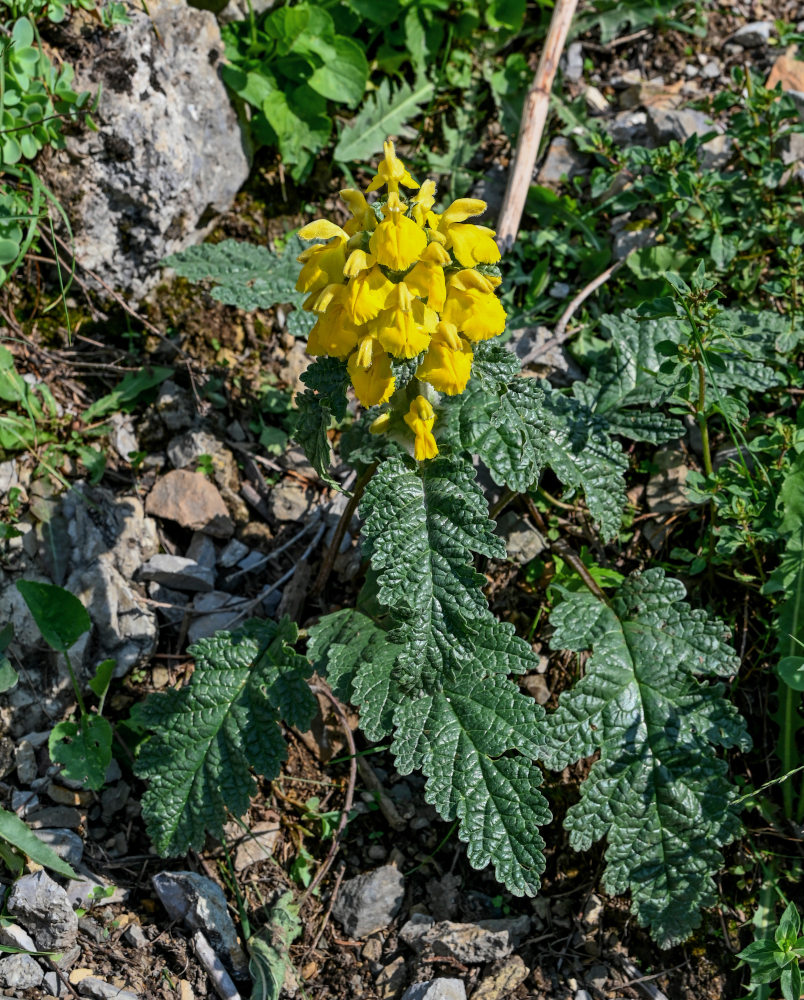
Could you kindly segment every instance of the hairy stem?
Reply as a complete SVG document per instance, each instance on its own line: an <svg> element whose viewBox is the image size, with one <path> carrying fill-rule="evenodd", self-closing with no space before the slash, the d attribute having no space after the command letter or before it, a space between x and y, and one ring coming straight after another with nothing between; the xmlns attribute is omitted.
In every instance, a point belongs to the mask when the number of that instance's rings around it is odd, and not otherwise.
<svg viewBox="0 0 804 1000"><path fill-rule="evenodd" d="M316 596L322 592L330 574L347 529L367 485L377 468L379 463L375 462L366 469L357 480L352 494L336 527L332 541L323 560L317 577L310 591L310 596Z"/></svg>

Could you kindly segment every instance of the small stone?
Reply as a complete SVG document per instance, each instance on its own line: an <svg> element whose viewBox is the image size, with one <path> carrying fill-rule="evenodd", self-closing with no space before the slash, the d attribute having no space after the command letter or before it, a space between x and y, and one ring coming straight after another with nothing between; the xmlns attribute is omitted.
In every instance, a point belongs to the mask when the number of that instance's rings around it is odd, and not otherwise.
<svg viewBox="0 0 804 1000"><path fill-rule="evenodd" d="M124 462L129 463L131 454L139 452L139 443L134 432L133 422L130 415L118 412L113 414L108 420L112 428L111 439L112 445L119 456Z"/></svg>
<svg viewBox="0 0 804 1000"><path fill-rule="evenodd" d="M26 815L28 811L32 811L39 806L40 800L37 794L32 790L25 790L13 789L12 792L11 802L12 810L22 816Z"/></svg>
<svg viewBox="0 0 804 1000"><path fill-rule="evenodd" d="M708 79L718 79L721 73L721 68L717 61L713 60L704 64L702 71L703 76Z"/></svg>
<svg viewBox="0 0 804 1000"><path fill-rule="evenodd" d="M27 813L27 821L33 830L59 828L78 829L81 825L82 817L77 809L67 806L55 806L41 808Z"/></svg>
<svg viewBox="0 0 804 1000"><path fill-rule="evenodd" d="M290 522L301 521L309 513L311 506L311 491L305 490L302 486L291 480L285 480L275 485L270 492L268 500L268 506L271 516L280 522Z"/></svg>
<svg viewBox="0 0 804 1000"><path fill-rule="evenodd" d="M542 705L546 704L549 699L551 693L543 674L539 673L528 674L523 680L522 683L523 688L531 695L538 704Z"/></svg>
<svg viewBox="0 0 804 1000"><path fill-rule="evenodd" d="M344 882L333 909L333 915L351 937L362 938L388 926L400 910L404 896L404 883L402 875L394 866L386 865L368 873Z"/></svg>
<svg viewBox="0 0 804 1000"><path fill-rule="evenodd" d="M251 828L248 835L244 837L239 843L236 850L234 862L235 871L240 872L258 862L270 858L276 845L280 830L279 820L278 816L271 820L265 820L255 823Z"/></svg>
<svg viewBox="0 0 804 1000"><path fill-rule="evenodd" d="M154 404L155 408L168 430L173 431L182 430L190 425L195 418L194 406L188 393L169 378L161 386Z"/></svg>
<svg viewBox="0 0 804 1000"><path fill-rule="evenodd" d="M82 996L87 997L91 1000L140 1000L139 995L133 992L115 985L95 976L88 976L81 979L76 985L77 992Z"/></svg>
<svg viewBox="0 0 804 1000"><path fill-rule="evenodd" d="M578 151L570 139L566 137L560 136L552 140L544 161L538 172L536 180L539 185L557 185L566 180L571 180L575 177L585 175L589 170L589 158Z"/></svg>
<svg viewBox="0 0 804 1000"><path fill-rule="evenodd" d="M565 59L565 75L566 79L572 82L577 82L582 78L584 67L583 47L582 42L571 42L567 49Z"/></svg>
<svg viewBox="0 0 804 1000"><path fill-rule="evenodd" d="M588 991L584 989L580 989L575 992L574 996L574 1000L592 1000L592 998Z"/></svg>
<svg viewBox="0 0 804 1000"><path fill-rule="evenodd" d="M115 814L124 808L130 797L131 787L127 782L122 780L113 785L108 786L104 789L101 796L102 814L103 822L108 823Z"/></svg>
<svg viewBox="0 0 804 1000"><path fill-rule="evenodd" d="M189 929L202 931L209 941L210 945L235 974L236 978L245 978L248 974L248 960L238 942L236 931L227 907L225 896L219 886L211 880L195 872L161 872L152 878L152 884L171 920L182 920Z"/></svg>
<svg viewBox="0 0 804 1000"><path fill-rule="evenodd" d="M153 581L178 591L195 592L209 592L213 590L215 577L214 570L199 564L193 560L183 557L162 553L154 556L142 566L139 572L140 580Z"/></svg>
<svg viewBox="0 0 804 1000"><path fill-rule="evenodd" d="M5 988L19 990L29 989L40 985L44 977L44 971L34 958L26 954L16 954L0 959L0 982Z"/></svg>
<svg viewBox="0 0 804 1000"><path fill-rule="evenodd" d="M45 973L43 982L48 994L53 997L58 998L69 995L68 989L64 984L55 971L50 971Z"/></svg>
<svg viewBox="0 0 804 1000"><path fill-rule="evenodd" d="M49 828L45 829L33 830L34 835L42 842L49 846L59 857L73 867L81 862L84 850L84 846L82 838L70 829Z"/></svg>
<svg viewBox="0 0 804 1000"><path fill-rule="evenodd" d="M407 980L406 963L402 957L398 957L378 973L375 982L376 988L383 1000L388 1000L397 996Z"/></svg>
<svg viewBox="0 0 804 1000"><path fill-rule="evenodd" d="M30 952L37 951L36 946L33 940L30 936L19 924L14 923L10 923L4 927L0 927L0 944Z"/></svg>
<svg viewBox="0 0 804 1000"><path fill-rule="evenodd" d="M570 285L565 282L556 282L549 288L548 293L549 296L558 300L564 300L569 296L571 289Z"/></svg>
<svg viewBox="0 0 804 1000"><path fill-rule="evenodd" d="M417 983L407 989L401 1000L466 1000L465 984L460 980L455 978L439 978L422 983Z"/></svg>
<svg viewBox="0 0 804 1000"><path fill-rule="evenodd" d="M142 949L148 946L149 941L141 926L137 923L131 923L125 930L122 936L126 943L136 949Z"/></svg>
<svg viewBox="0 0 804 1000"><path fill-rule="evenodd" d="M729 37L728 41L744 48L754 48L768 44L774 26L772 21L755 21L743 25Z"/></svg>
<svg viewBox="0 0 804 1000"><path fill-rule="evenodd" d="M585 978L589 986L601 992L605 992L605 988L610 976L609 969L605 966L597 964L591 967Z"/></svg>
<svg viewBox="0 0 804 1000"><path fill-rule="evenodd" d="M193 615L188 631L188 638L191 643L212 635L218 631L233 627L247 616L244 611L248 606L248 602L241 598L223 591L212 591L211 593L199 595L193 600Z"/></svg>
<svg viewBox="0 0 804 1000"><path fill-rule="evenodd" d="M583 94L584 100L590 113L599 115L608 113L610 110L610 105L604 94L595 86L589 85L584 88Z"/></svg>
<svg viewBox="0 0 804 1000"><path fill-rule="evenodd" d="M502 964L485 975L472 994L472 1000L506 1000L528 976L528 969L520 955L513 955Z"/></svg>
<svg viewBox="0 0 804 1000"><path fill-rule="evenodd" d="M72 907L76 908L89 909L93 907L123 902L128 893L113 884L102 880L93 874L86 874L86 869L82 869L83 875L78 879L70 880L66 890L68 899Z"/></svg>
<svg viewBox="0 0 804 1000"><path fill-rule="evenodd" d="M224 569L228 569L234 566L250 553L249 547L236 539L231 539L226 545L222 551L218 560L218 564Z"/></svg>
<svg viewBox="0 0 804 1000"><path fill-rule="evenodd" d="M239 573L244 573L251 572L262 567L266 561L265 555L259 552L250 551L246 556L239 561L238 565Z"/></svg>
<svg viewBox="0 0 804 1000"><path fill-rule="evenodd" d="M38 777L38 768L34 748L30 742L26 740L21 740L16 749L15 754L15 761L18 779L21 785L29 785Z"/></svg>
<svg viewBox="0 0 804 1000"><path fill-rule="evenodd" d="M218 489L204 474L185 470L173 470L158 479L146 500L146 512L156 517L175 521L184 527L203 532L214 537L230 538L234 531L234 525Z"/></svg>
<svg viewBox="0 0 804 1000"><path fill-rule="evenodd" d="M39 950L56 951L66 951L75 945L78 927L78 919L71 906L65 890L52 879L43 869L32 874L23 876L14 883L6 902L7 911L17 918L22 926L33 938Z"/></svg>
<svg viewBox="0 0 804 1000"><path fill-rule="evenodd" d="M540 533L526 520L513 512L507 511L499 518L495 533L505 539L508 558L512 561L524 566L546 549L546 542Z"/></svg>
<svg viewBox="0 0 804 1000"><path fill-rule="evenodd" d="M169 625L176 626L183 622L189 600L187 593L172 589L152 580L148 585L148 596L159 605L156 609L161 618Z"/></svg>
<svg viewBox="0 0 804 1000"><path fill-rule="evenodd" d="M654 454L653 463L658 469L650 478L646 490L646 500L649 510L654 513L672 513L679 509L690 506L684 487L689 470L684 452L670 445L659 450Z"/></svg>
<svg viewBox="0 0 804 1000"><path fill-rule="evenodd" d="M430 916L415 914L400 930L399 938L419 953L426 952L435 955L446 955L461 962L476 964L506 958L530 930L530 918L526 916L482 921L475 923L434 922Z"/></svg>
<svg viewBox="0 0 804 1000"><path fill-rule="evenodd" d="M198 459L203 455L213 456L222 447L222 443L214 436L203 430L190 430L185 433L172 439L167 446L167 456L174 468L181 469L191 467L195 472Z"/></svg>
<svg viewBox="0 0 804 1000"><path fill-rule="evenodd" d="M195 532L185 555L188 558L207 568L214 569L217 561L217 555L214 542L209 536L200 532Z"/></svg>
<svg viewBox="0 0 804 1000"><path fill-rule="evenodd" d="M596 928L599 924L604 911L604 907L601 899L596 894L591 894L588 899L584 907L582 918L582 922L585 927L590 929Z"/></svg>
<svg viewBox="0 0 804 1000"><path fill-rule="evenodd" d="M93 801L93 793L82 788L70 788L50 780L45 790L48 797L57 804L76 807L87 806ZM58 769L56 773L58 776Z"/></svg>

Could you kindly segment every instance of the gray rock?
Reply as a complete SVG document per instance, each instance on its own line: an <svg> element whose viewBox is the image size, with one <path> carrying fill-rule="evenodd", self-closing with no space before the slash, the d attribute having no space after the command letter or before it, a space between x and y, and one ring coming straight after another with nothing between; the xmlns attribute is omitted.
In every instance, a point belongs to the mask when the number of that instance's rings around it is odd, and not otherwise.
<svg viewBox="0 0 804 1000"><path fill-rule="evenodd" d="M190 930L203 932L212 947L238 979L247 976L248 961L238 942L235 928L228 911L225 897L219 886L210 879L192 872L162 872L153 877L152 884L171 920L182 920Z"/></svg>
<svg viewBox="0 0 804 1000"><path fill-rule="evenodd" d="M301 521L309 513L311 505L311 498L310 491L306 491L302 486L291 480L285 480L273 486L268 499L268 505L270 513L277 521L284 522Z"/></svg>
<svg viewBox="0 0 804 1000"><path fill-rule="evenodd" d="M207 535L200 532L195 532L192 538L189 546L185 554L186 557L209 569L215 569L217 562L217 555L214 541Z"/></svg>
<svg viewBox="0 0 804 1000"><path fill-rule="evenodd" d="M754 48L768 44L774 26L772 21L755 21L743 25L729 37L728 41L744 48Z"/></svg>
<svg viewBox="0 0 804 1000"><path fill-rule="evenodd" d="M231 539L223 549L218 560L218 564L225 569L231 568L241 561L250 551L249 547L236 539Z"/></svg>
<svg viewBox="0 0 804 1000"><path fill-rule="evenodd" d="M214 570L198 564L193 559L162 553L152 557L139 571L139 579L146 581L153 581L175 590L189 592L209 592L213 590L215 577Z"/></svg>
<svg viewBox="0 0 804 1000"><path fill-rule="evenodd" d="M582 42L571 42L567 49L565 59L565 67L564 74L567 80L574 82L579 82L583 75L584 66L583 47Z"/></svg>
<svg viewBox="0 0 804 1000"><path fill-rule="evenodd" d="M30 742L23 739L17 746L15 752L15 761L18 779L21 785L29 786L38 776L38 768L34 748Z"/></svg>
<svg viewBox="0 0 804 1000"><path fill-rule="evenodd" d="M333 916L351 937L362 938L389 925L399 911L404 897L404 879L396 867L387 865L343 883L333 910Z"/></svg>
<svg viewBox="0 0 804 1000"><path fill-rule="evenodd" d="M580 989L575 992L574 996L574 1000L592 1000L592 998L588 991L584 989Z"/></svg>
<svg viewBox="0 0 804 1000"><path fill-rule="evenodd" d="M37 794L32 790L26 790L12 789L11 807L13 811L21 816L25 816L27 812L36 809L40 804L40 800Z"/></svg>
<svg viewBox="0 0 804 1000"><path fill-rule="evenodd" d="M551 142L544 161L538 171L536 178L536 182L541 185L556 185L561 183L565 180L571 180L575 177L584 175L589 172L589 158L578 151L570 138L559 136Z"/></svg>
<svg viewBox="0 0 804 1000"><path fill-rule="evenodd" d="M445 955L470 965L493 961L507 957L530 930L530 918L524 915L520 917L481 921L474 923L434 922L431 917L416 913L400 930L399 938L420 953L426 952L433 955Z"/></svg>
<svg viewBox="0 0 804 1000"><path fill-rule="evenodd" d="M57 855L73 867L81 862L84 850L83 840L79 835L67 828L47 828L33 831L37 839L51 847Z"/></svg>
<svg viewBox="0 0 804 1000"><path fill-rule="evenodd" d="M43 869L32 874L23 876L14 883L6 903L8 912L17 918L24 929L33 937L38 950L57 951L67 951L75 944L78 927L78 919L71 906L65 890L46 874Z"/></svg>
<svg viewBox="0 0 804 1000"><path fill-rule="evenodd" d="M406 962L400 955L376 974L375 986L380 996L385 1000L398 996L407 979Z"/></svg>
<svg viewBox="0 0 804 1000"><path fill-rule="evenodd" d="M129 990L123 989L95 976L87 976L77 982L75 988L80 995L95 1000L140 1000L140 995Z"/></svg>
<svg viewBox="0 0 804 1000"><path fill-rule="evenodd" d="M136 923L131 923L126 928L122 935L123 939L132 947L139 949L147 947L150 941L140 925Z"/></svg>
<svg viewBox="0 0 804 1000"><path fill-rule="evenodd" d="M606 966L598 964L591 967L585 977L587 983L594 989L604 994L606 985L610 977L610 971Z"/></svg>
<svg viewBox="0 0 804 1000"><path fill-rule="evenodd" d="M612 245L613 254L617 260L622 260L635 250L650 246L655 242L658 231L655 227L640 225L635 226L629 215L615 217L612 221L610 231L613 238Z"/></svg>
<svg viewBox="0 0 804 1000"><path fill-rule="evenodd" d="M507 554L509 559L522 565L526 564L543 552L547 546L543 537L529 522L512 511L508 511L501 515L497 522L496 533L505 539Z"/></svg>
<svg viewBox="0 0 804 1000"><path fill-rule="evenodd" d="M506 1000L511 997L519 985L527 978L529 971L522 958L518 955L513 955L508 960L494 965L489 973L485 975L472 994L472 1000Z"/></svg>
<svg viewBox="0 0 804 1000"><path fill-rule="evenodd" d="M26 954L14 954L0 960L0 982L5 988L21 990L28 989L39 986L44 977L44 971L34 958Z"/></svg>
<svg viewBox="0 0 804 1000"><path fill-rule="evenodd" d="M466 1000L465 984L460 980L455 978L438 978L425 982L415 984L407 989L401 1000Z"/></svg>
<svg viewBox="0 0 804 1000"><path fill-rule="evenodd" d="M4 927L0 927L0 944L30 952L37 951L36 946L33 940L27 932L19 925L15 923L10 923Z"/></svg>
<svg viewBox="0 0 804 1000"><path fill-rule="evenodd" d="M213 435L203 430L193 429L171 440L167 446L168 458L173 466L180 469L190 467L194 472L198 461L202 455L212 456L223 447L220 440Z"/></svg>
<svg viewBox="0 0 804 1000"><path fill-rule="evenodd" d="M271 857L279 835L280 829L279 820L277 816L272 820L264 820L253 825L246 836L242 837L237 846L234 861L235 871L240 872L254 864Z"/></svg>
<svg viewBox="0 0 804 1000"><path fill-rule="evenodd" d="M219 490L208 478L201 473L177 469L166 473L157 480L146 500L146 511L157 517L174 521L184 527L216 537L229 539L234 531L234 525Z"/></svg>
<svg viewBox="0 0 804 1000"><path fill-rule="evenodd" d="M237 116L218 71L224 46L213 14L195 10L180 0L149 0L148 13L136 8L128 12L132 23L112 30L86 33L76 65L75 89L100 93L100 105L93 117L99 131L82 130L67 139L67 150L55 156L48 180L73 219L75 252L78 260L114 288L129 290L138 298L161 279L160 260L168 254L203 240L214 221L209 214L227 210L250 169ZM75 161L82 163L81 186L75 184Z"/></svg>
<svg viewBox="0 0 804 1000"><path fill-rule="evenodd" d="M77 869L81 878L68 881L66 892L71 906L75 908L90 909L95 906L101 906L124 902L128 895L128 891L102 879L82 866Z"/></svg>
<svg viewBox="0 0 804 1000"><path fill-rule="evenodd" d="M0 496L7 496L10 489L19 485L19 481L16 462L12 459L4 462L0 463Z"/></svg>
<svg viewBox="0 0 804 1000"><path fill-rule="evenodd" d="M571 290L571 286L565 282L556 282L549 288L548 292L549 296L558 300L566 299L569 295Z"/></svg>
<svg viewBox="0 0 804 1000"><path fill-rule="evenodd" d="M667 109L648 107L647 114L649 135L657 145L664 145L675 139L682 143L695 134L701 136L713 132L721 131L705 113L691 109ZM730 157L732 145L729 137L720 133L702 146L699 155L701 165L706 169L716 169L725 164Z"/></svg>
<svg viewBox="0 0 804 1000"><path fill-rule="evenodd" d="M508 346L518 357L523 367L531 364L549 370L551 381L557 385L568 385L585 375L560 344L552 343L553 333L547 326L530 326L513 330Z"/></svg>
<svg viewBox="0 0 804 1000"><path fill-rule="evenodd" d="M114 449L123 461L129 462L131 454L139 451L139 443L135 434L131 415L118 412L109 416L109 423L112 428L111 439Z"/></svg>
<svg viewBox="0 0 804 1000"><path fill-rule="evenodd" d="M114 815L122 809L123 809L129 800L131 792L131 786L125 781L122 780L114 784L107 786L103 791L101 796L102 814L102 819L105 823L109 823Z"/></svg>
<svg viewBox="0 0 804 1000"><path fill-rule="evenodd" d="M196 597L193 603L193 615L188 631L188 639L191 643L212 635L217 631L233 627L245 619L244 610L248 605L247 600L222 591L212 591L211 593L203 594Z"/></svg>
<svg viewBox="0 0 804 1000"><path fill-rule="evenodd" d="M45 973L43 982L46 992L51 996L58 998L69 995L69 991L67 987L59 977L55 971L50 971Z"/></svg>
<svg viewBox="0 0 804 1000"><path fill-rule="evenodd" d="M159 615L168 625L177 626L183 622L190 599L188 594L175 590L152 581L148 585L148 592L151 599L158 602L160 606L156 608Z"/></svg>

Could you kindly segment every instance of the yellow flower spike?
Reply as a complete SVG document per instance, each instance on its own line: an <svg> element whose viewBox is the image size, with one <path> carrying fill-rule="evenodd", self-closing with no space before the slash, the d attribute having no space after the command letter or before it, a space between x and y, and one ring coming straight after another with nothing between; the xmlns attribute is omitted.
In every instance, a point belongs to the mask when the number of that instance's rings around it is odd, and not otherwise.
<svg viewBox="0 0 804 1000"><path fill-rule="evenodd" d="M411 214L419 226L424 227L427 217L435 202L435 198L436 186L434 181L428 179L422 184L417 197L412 202Z"/></svg>
<svg viewBox="0 0 804 1000"><path fill-rule="evenodd" d="M377 226L377 217L362 192L354 189L344 189L340 191L340 196L352 214L352 218L345 224L344 229L351 236L361 231L372 230Z"/></svg>
<svg viewBox="0 0 804 1000"><path fill-rule="evenodd" d="M375 256L380 264L392 270L405 270L417 260L427 245L427 238L423 230L412 220L405 216L406 207L400 200L398 194L392 192L383 208L384 220L371 235L369 245L371 253Z"/></svg>
<svg viewBox="0 0 804 1000"><path fill-rule="evenodd" d="M346 301L349 314L354 322L362 324L374 319L385 306L389 294L393 291L394 285L385 276L379 267L375 265L349 279Z"/></svg>
<svg viewBox="0 0 804 1000"><path fill-rule="evenodd" d="M384 160L379 165L377 174L366 189L368 194L387 184L388 192L397 192L400 184L411 189L418 189L419 185L408 172L400 159L396 156L393 142L388 140L384 142Z"/></svg>
<svg viewBox="0 0 804 1000"><path fill-rule="evenodd" d="M472 267L478 263L493 264L500 260L501 254L494 240L494 231L487 227L470 224L454 224L449 227L448 237L451 242L453 252L458 262L464 267Z"/></svg>
<svg viewBox="0 0 804 1000"><path fill-rule="evenodd" d="M318 239L329 240L335 237L341 237L344 241L348 238L348 234L340 227L328 220L317 220L307 225L300 230L298 235L302 239L308 241Z"/></svg>
<svg viewBox="0 0 804 1000"><path fill-rule="evenodd" d="M375 419L369 426L369 431L371 434L378 435L386 432L390 426L391 418L389 413L384 413Z"/></svg>
<svg viewBox="0 0 804 1000"><path fill-rule="evenodd" d="M471 288L465 291L451 288L448 292L442 318L446 322L454 324L463 336L472 342L489 339L503 332L506 320L506 313L498 298L491 292L486 292Z"/></svg>
<svg viewBox="0 0 804 1000"><path fill-rule="evenodd" d="M419 395L411 402L408 413L404 415L404 421L413 432L415 437L414 446L414 457L418 462L434 458L438 453L437 445L431 430L435 421L435 415L432 405L424 396Z"/></svg>
<svg viewBox="0 0 804 1000"><path fill-rule="evenodd" d="M377 352L369 369L362 369L357 363L357 354L353 352L347 363L347 369L359 401L364 407L368 407L386 402L394 392L395 382L392 372L390 361L385 353Z"/></svg>
<svg viewBox="0 0 804 1000"><path fill-rule="evenodd" d="M455 201L440 215L440 224L447 228L453 224L463 222L468 218L481 215L487 210L487 203L480 199L463 198Z"/></svg>
<svg viewBox="0 0 804 1000"><path fill-rule="evenodd" d="M315 297L311 296L304 302L304 308L308 311L313 311L319 313L324 313L334 304L340 306L346 304L346 286L340 283L331 283L315 295ZM307 307L312 298L312 304Z"/></svg>
<svg viewBox="0 0 804 1000"><path fill-rule="evenodd" d="M362 271L369 269L376 263L376 259L371 255L362 250L358 249L352 251L342 270L343 277L354 277Z"/></svg>
<svg viewBox="0 0 804 1000"><path fill-rule="evenodd" d="M437 240L432 240L427 246L420 256L420 260L438 264L442 266L450 264L451 260L449 253L444 248L443 244ZM428 236L436 236L440 234L431 234Z"/></svg>
<svg viewBox="0 0 804 1000"><path fill-rule="evenodd" d="M427 382L440 392L450 395L457 395L464 391L471 375L471 369L473 354L471 346L460 338L454 325L441 322L438 326L422 363L417 370L416 374L419 379Z"/></svg>
<svg viewBox="0 0 804 1000"><path fill-rule="evenodd" d="M443 308L446 297L446 285L443 268L440 264L424 260L420 260L404 278L404 284L416 295L422 298L426 298L428 307L439 312Z"/></svg>
<svg viewBox="0 0 804 1000"><path fill-rule="evenodd" d="M339 237L325 244L318 244L305 250L297 259L304 264L296 284L296 290L300 292L313 292L324 288L329 284L340 281L342 277L345 260L344 240Z"/></svg>

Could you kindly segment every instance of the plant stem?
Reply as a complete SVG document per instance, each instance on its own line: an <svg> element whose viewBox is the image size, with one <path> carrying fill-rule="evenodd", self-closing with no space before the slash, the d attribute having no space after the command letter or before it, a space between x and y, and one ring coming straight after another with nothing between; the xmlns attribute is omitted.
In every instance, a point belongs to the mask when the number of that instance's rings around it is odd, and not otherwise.
<svg viewBox="0 0 804 1000"><path fill-rule="evenodd" d="M74 690L80 714L82 720L87 717L87 713L85 703L72 665L66 648L63 652Z"/></svg>
<svg viewBox="0 0 804 1000"><path fill-rule="evenodd" d="M321 593L329 577L348 526L355 512L366 487L378 466L378 461L366 468L357 480L352 494L335 529L332 541L326 553L315 581L310 591L310 596L314 597Z"/></svg>
<svg viewBox="0 0 804 1000"><path fill-rule="evenodd" d="M548 542L552 551L570 565L580 577L592 594L605 603L609 603L606 595L591 575L589 571L580 558L564 539L559 538ZM523 494L527 508L537 527L544 537L548 540L548 528L541 514L536 507L530 496Z"/></svg>
<svg viewBox="0 0 804 1000"><path fill-rule="evenodd" d="M513 490L506 489L494 505L489 509L489 518L495 521L504 509L517 495Z"/></svg>
<svg viewBox="0 0 804 1000"><path fill-rule="evenodd" d="M698 401L696 409L697 419L701 435L704 466L707 476L712 476L713 470L708 425L705 413L706 397L706 373L702 360L698 358Z"/></svg>

